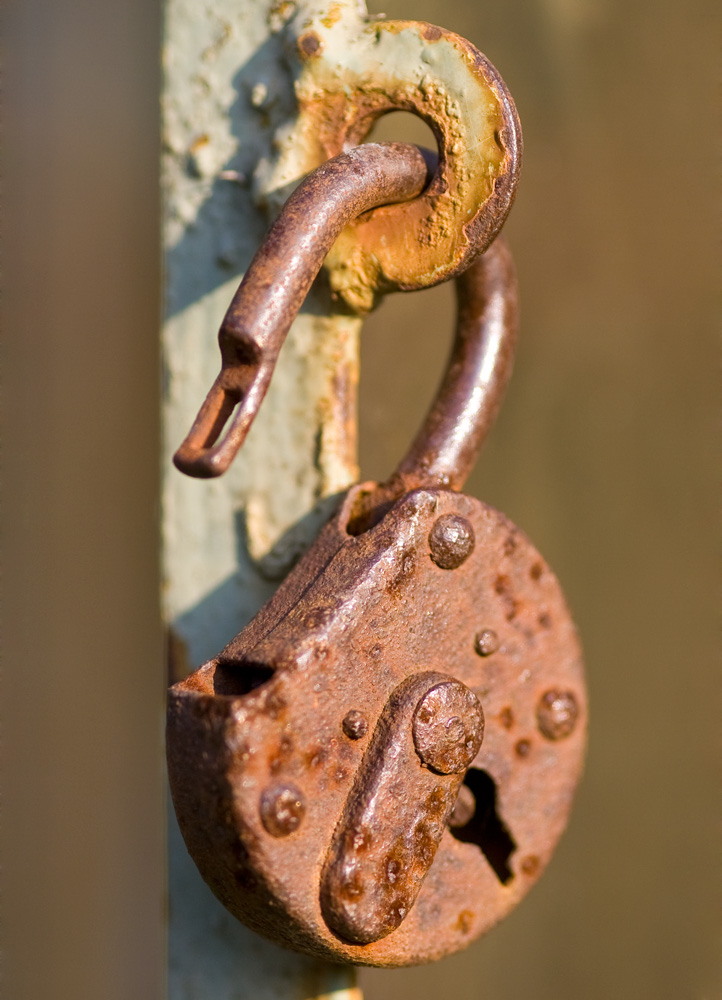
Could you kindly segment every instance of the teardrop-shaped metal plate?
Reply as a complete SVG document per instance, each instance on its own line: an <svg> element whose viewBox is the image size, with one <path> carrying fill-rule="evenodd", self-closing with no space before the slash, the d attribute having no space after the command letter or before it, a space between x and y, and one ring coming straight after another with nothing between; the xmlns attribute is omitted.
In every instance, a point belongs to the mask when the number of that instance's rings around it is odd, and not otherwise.
<svg viewBox="0 0 722 1000"><path fill-rule="evenodd" d="M218 657L171 689L168 719L168 761L176 812L191 855L216 895L241 921L287 946L338 961L389 967L429 961L463 948L511 910L541 874L565 825L582 764L586 725L586 697L579 641L556 577L522 532L497 511L472 498L444 490L416 490L399 501L375 527L354 538L343 529L360 486L350 492L343 507L274 598ZM414 675L432 672L453 677L472 691L484 707L484 742L462 785L456 814L452 815L412 908L395 930L368 944L353 943L330 929L322 910L320 884L335 834L379 722L393 692ZM462 561L440 557L440 537L444 545L464 544ZM383 823L378 836L388 837L389 823ZM401 826L404 790L399 782Z"/></svg>

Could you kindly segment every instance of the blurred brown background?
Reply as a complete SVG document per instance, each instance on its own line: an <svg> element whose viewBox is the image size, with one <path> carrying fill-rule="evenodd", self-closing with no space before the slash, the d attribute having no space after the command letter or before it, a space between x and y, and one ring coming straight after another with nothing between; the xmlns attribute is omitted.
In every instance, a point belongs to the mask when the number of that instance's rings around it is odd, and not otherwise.
<svg viewBox="0 0 722 1000"><path fill-rule="evenodd" d="M507 231L519 268L523 320L518 363L500 419L469 488L503 510L529 534L563 581L586 648L592 713L588 766L568 832L542 882L515 915L464 954L420 970L362 973L367 998L659 1000L713 1000L720 995L718 928L719 687L714 624L713 513L717 284L712 188L719 18L714 0L542 0L496 4L394 0L386 14L438 22L473 40L500 69L517 102L526 138L521 188ZM160 747L163 685L157 599L158 215L158 10L140 0L15 0L5 10L4 323L3 569L4 993L12 1000L158 998L162 988L162 777ZM389 300L367 324L363 339L361 427L363 473L382 476L403 451L439 378L452 322L452 291L445 288ZM414 138L392 115L383 124L385 138Z"/></svg>

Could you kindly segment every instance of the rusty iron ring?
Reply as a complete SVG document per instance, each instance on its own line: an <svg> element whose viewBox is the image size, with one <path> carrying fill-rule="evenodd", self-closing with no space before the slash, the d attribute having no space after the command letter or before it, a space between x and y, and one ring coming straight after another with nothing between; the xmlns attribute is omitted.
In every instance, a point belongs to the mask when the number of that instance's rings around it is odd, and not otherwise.
<svg viewBox="0 0 722 1000"><path fill-rule="evenodd" d="M417 147L400 144L365 144L327 162L307 178L291 196L250 265L230 305L219 334L223 366L190 431L173 459L182 472L202 479L223 474L240 447L265 396L282 343L334 239L346 222L373 204L417 196L429 178L429 165ZM402 493L419 485L461 488L497 411L511 369L516 331L516 289L511 255L502 244L496 244L468 276L458 279L459 318L450 362L430 414L405 459L387 483L364 496L357 514L359 525ZM218 440L234 408L235 412L229 430Z"/></svg>
<svg viewBox="0 0 722 1000"><path fill-rule="evenodd" d="M299 121L288 141L289 149L309 148L308 168L361 143L379 117L397 109L419 115L430 127L438 142L439 166L424 193L410 203L379 208L352 222L339 238L324 264L334 293L357 313L370 310L380 294L393 290L414 290L438 284L463 271L489 246L502 227L514 199L522 158L521 128L513 99L497 70L481 52L459 35L420 21L363 21L350 36L348 23L315 21L296 40L302 66L295 89L299 103Z"/></svg>

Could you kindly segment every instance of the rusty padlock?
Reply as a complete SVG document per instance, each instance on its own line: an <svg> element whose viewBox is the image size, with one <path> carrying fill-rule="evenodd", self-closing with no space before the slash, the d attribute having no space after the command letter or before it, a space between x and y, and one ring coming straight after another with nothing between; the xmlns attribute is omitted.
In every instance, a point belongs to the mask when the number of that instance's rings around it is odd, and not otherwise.
<svg viewBox="0 0 722 1000"><path fill-rule="evenodd" d="M558 582L546 563L519 529L493 508L459 492L495 414L511 368L516 328L516 288L511 255L499 239L457 280L458 321L450 362L430 414L407 455L387 482L353 486L314 544L257 617L217 656L170 690L167 734L169 773L176 812L188 850L214 893L245 924L287 946L332 960L393 967L430 961L462 948L508 913L538 878L563 830L582 763L586 723L586 698L579 642ZM231 460L260 404L289 320L279 305L290 284L301 299L304 285L277 268L293 258L283 236L310 221L322 230L314 267L346 218L369 205L360 189L380 184L375 203L414 196L426 181L427 164L416 149L395 144L354 149L321 168L296 192L249 271L220 333L224 367L176 461L199 476L215 474ZM329 176L357 192L338 196L338 213L309 213L307 199ZM231 430L219 445L215 442L236 404ZM266 280L275 270L277 277L275 300ZM271 305L258 305L259 287Z"/></svg>

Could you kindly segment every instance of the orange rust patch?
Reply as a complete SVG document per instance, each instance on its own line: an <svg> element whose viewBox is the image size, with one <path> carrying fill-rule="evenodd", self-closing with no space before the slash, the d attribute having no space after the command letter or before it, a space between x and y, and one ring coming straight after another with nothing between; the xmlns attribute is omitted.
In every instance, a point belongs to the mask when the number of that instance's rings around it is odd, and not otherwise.
<svg viewBox="0 0 722 1000"><path fill-rule="evenodd" d="M540 859L535 855L529 855L522 860L520 866L523 873L527 875L532 876L538 872L540 865Z"/></svg>
<svg viewBox="0 0 722 1000"><path fill-rule="evenodd" d="M302 59L308 59L320 55L323 49L323 44L321 39L313 32L308 32L299 37L297 45L299 53Z"/></svg>

